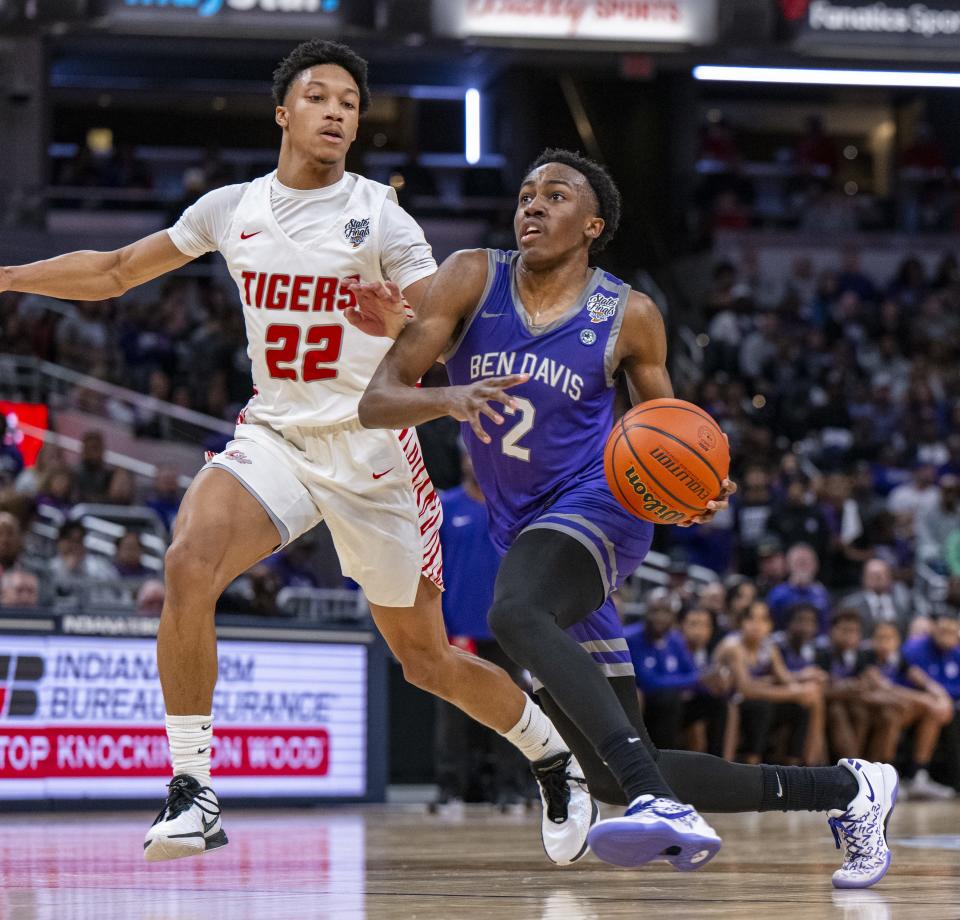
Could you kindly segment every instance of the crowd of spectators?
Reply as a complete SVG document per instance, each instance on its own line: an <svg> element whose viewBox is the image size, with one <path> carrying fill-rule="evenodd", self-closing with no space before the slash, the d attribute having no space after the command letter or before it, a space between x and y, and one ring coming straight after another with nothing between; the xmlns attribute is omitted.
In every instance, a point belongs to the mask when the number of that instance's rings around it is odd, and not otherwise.
<svg viewBox="0 0 960 920"><path fill-rule="evenodd" d="M881 197L876 191L870 142L842 140L828 131L819 115L808 116L801 133L774 139L752 135L714 109L702 128L697 165L698 178L690 229L697 240L707 245L715 231L753 227L797 228L810 233L846 235L859 230L896 229L911 233L954 232L960 225L960 177L932 123L920 120L896 145L889 192Z"/></svg>

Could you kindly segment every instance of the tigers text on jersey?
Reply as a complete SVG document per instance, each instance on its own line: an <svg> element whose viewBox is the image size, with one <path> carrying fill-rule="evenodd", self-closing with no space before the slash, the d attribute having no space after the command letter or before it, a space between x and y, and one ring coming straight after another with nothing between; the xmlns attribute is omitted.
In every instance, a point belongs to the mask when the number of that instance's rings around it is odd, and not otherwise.
<svg viewBox="0 0 960 920"><path fill-rule="evenodd" d="M336 425L356 417L359 400L377 366L392 343L390 339L369 336L350 325L341 314L356 301L341 287L343 280L384 281L380 255L380 218L390 188L359 176L343 210L320 236L306 243L291 238L279 225L271 205L272 173L248 183L219 246L238 289L243 306L255 394L241 414L241 421L262 423L280 432L287 428Z"/></svg>
<svg viewBox="0 0 960 920"><path fill-rule="evenodd" d="M580 297L564 315L544 326L534 326L522 304L513 276L518 253L489 250L487 288L445 361L452 384L468 384L487 377L526 373L531 380L510 390L519 407L514 417L508 415L502 427L482 421L493 442L485 446L465 424L462 432L474 464L477 479L487 499L493 537L502 553L537 513L578 482L607 491L602 468L604 443L613 425L614 383L614 351L630 291L629 285L599 269L593 271Z"/></svg>

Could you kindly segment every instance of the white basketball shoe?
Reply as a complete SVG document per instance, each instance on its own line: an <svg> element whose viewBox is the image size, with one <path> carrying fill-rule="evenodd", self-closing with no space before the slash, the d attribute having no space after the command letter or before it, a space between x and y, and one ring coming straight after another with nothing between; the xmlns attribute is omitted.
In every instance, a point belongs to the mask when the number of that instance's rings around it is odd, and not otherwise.
<svg viewBox="0 0 960 920"><path fill-rule="evenodd" d="M680 871L694 871L707 864L720 849L722 842L720 837L692 806L680 804L671 799L643 794L633 801L623 816L600 821L589 833L589 846L598 858L613 865L633 868L663 857Z"/></svg>
<svg viewBox="0 0 960 920"><path fill-rule="evenodd" d="M849 758L840 761L839 765L849 770L859 782L859 792L845 810L832 810L828 812L828 820L838 848L843 849L843 863L831 878L836 889L867 888L877 883L886 873L890 865L891 855L886 839L887 825L897 799L899 781L897 771L890 765Z"/></svg>
<svg viewBox="0 0 960 920"><path fill-rule="evenodd" d="M169 792L165 803L146 836L144 843L144 856L147 861L161 861L202 854L207 851L224 846L229 843L220 820L221 811L215 792L209 787L203 786L192 776L181 774L174 777L168 788Z"/></svg>
<svg viewBox="0 0 960 920"><path fill-rule="evenodd" d="M587 834L599 815L599 807L590 796L582 770L575 757L568 751L530 764L539 785L542 804L541 837L546 854L556 865L568 865L582 858L587 852Z"/></svg>

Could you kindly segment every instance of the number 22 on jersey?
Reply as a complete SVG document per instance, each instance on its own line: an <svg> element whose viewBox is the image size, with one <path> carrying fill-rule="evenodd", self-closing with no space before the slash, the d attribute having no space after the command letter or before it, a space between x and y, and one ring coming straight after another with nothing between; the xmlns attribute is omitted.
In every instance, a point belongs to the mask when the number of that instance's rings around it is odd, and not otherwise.
<svg viewBox="0 0 960 920"><path fill-rule="evenodd" d="M266 329L265 341L268 346L277 345L273 348L268 347L264 355L272 379L300 380L307 382L336 378L338 373L335 367L330 367L340 358L344 333L343 326L339 324L314 325L307 328L304 337L306 345L318 347L307 349L303 354L298 374L296 363L300 348L301 327L293 324L272 324Z"/></svg>

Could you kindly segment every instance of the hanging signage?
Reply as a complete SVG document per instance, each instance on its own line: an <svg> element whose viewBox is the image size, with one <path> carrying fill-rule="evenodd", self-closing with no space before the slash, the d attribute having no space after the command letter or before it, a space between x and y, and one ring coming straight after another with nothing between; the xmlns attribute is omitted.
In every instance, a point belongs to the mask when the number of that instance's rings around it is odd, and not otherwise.
<svg viewBox="0 0 960 920"><path fill-rule="evenodd" d="M0 634L0 799L159 798L171 773L165 726L153 639L111 639L70 636L17 636ZM366 793L367 647L359 644L222 641L219 648L219 674L213 707L216 723L211 755L217 790L222 794L255 797L363 797Z"/></svg>
<svg viewBox="0 0 960 920"><path fill-rule="evenodd" d="M102 22L113 31L155 34L210 34L218 36L252 34L265 37L276 37L331 34L343 25L345 0L105 0L110 5Z"/></svg>
<svg viewBox="0 0 960 920"><path fill-rule="evenodd" d="M463 38L481 37L547 39L652 43L707 44L715 39L717 28L717 8L715 0L436 0L434 7L434 22L437 33Z"/></svg>
<svg viewBox="0 0 960 920"><path fill-rule="evenodd" d="M835 0L778 0L782 35L800 45L874 44L916 48L949 47L960 52L960 0L933 0L929 3L912 2L908 0Z"/></svg>

